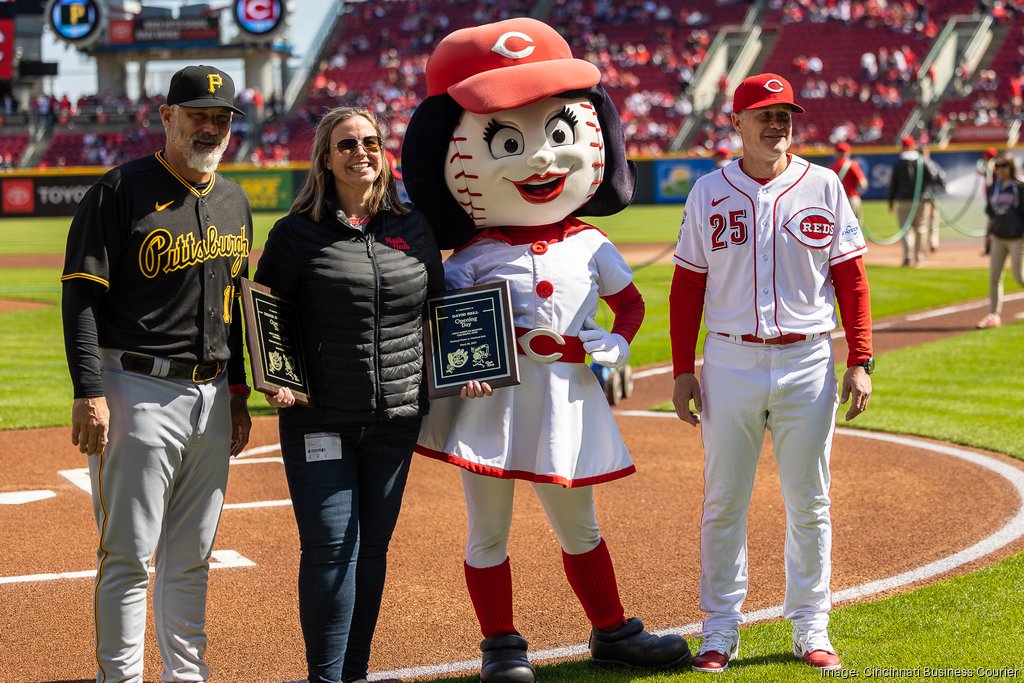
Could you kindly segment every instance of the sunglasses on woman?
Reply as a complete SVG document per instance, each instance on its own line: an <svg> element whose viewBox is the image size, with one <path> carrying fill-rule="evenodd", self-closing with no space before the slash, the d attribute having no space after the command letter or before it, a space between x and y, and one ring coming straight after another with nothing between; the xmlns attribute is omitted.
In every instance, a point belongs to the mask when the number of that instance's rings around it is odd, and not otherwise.
<svg viewBox="0 0 1024 683"><path fill-rule="evenodd" d="M1004 162L999 162L994 165L995 168L1009 168L1011 164Z"/></svg>
<svg viewBox="0 0 1024 683"><path fill-rule="evenodd" d="M360 140L353 138L344 138L337 141L336 146L339 153L346 156L354 154L358 147L361 145L367 153L374 153L380 151L382 143L381 137L375 135L371 135Z"/></svg>

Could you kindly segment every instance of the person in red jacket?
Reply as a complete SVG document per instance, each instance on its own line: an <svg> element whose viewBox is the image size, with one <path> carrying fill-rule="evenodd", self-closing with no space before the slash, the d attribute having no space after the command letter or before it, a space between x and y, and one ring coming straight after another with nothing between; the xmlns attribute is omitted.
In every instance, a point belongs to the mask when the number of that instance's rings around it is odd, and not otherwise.
<svg viewBox="0 0 1024 683"><path fill-rule="evenodd" d="M857 220L860 222L862 203L861 195L868 189L868 182L865 174L859 163L851 157L851 145L844 140L835 145L836 157L834 161L829 167L838 175Z"/></svg>

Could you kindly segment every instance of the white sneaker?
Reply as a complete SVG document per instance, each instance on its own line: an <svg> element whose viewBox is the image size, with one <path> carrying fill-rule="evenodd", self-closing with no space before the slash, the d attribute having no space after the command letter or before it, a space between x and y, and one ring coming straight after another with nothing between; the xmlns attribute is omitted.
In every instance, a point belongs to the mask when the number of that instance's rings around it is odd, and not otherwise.
<svg viewBox="0 0 1024 683"><path fill-rule="evenodd" d="M808 665L823 670L836 670L841 669L842 665L839 657L829 639L827 632L823 630L816 630L804 631L794 628L793 633L793 647L795 656Z"/></svg>
<svg viewBox="0 0 1024 683"><path fill-rule="evenodd" d="M997 314L993 313L989 313L975 326L979 329L995 328L1001 326L1001 317Z"/></svg>
<svg viewBox="0 0 1024 683"><path fill-rule="evenodd" d="M702 641L700 649L691 666L692 670L710 673L720 673L728 668L729 662L736 659L738 655L739 630L728 630L726 631L713 631L702 634Z"/></svg>

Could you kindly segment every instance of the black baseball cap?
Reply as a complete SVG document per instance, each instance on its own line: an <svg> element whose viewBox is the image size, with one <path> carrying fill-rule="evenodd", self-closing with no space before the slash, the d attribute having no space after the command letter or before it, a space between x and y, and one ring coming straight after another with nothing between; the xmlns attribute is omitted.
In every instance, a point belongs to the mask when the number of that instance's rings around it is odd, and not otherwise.
<svg viewBox="0 0 1024 683"><path fill-rule="evenodd" d="M167 105L179 105L198 108L217 107L225 107L242 116L246 114L234 105L235 87L230 76L217 68L204 65L196 65L183 68L174 74L171 79L166 101Z"/></svg>

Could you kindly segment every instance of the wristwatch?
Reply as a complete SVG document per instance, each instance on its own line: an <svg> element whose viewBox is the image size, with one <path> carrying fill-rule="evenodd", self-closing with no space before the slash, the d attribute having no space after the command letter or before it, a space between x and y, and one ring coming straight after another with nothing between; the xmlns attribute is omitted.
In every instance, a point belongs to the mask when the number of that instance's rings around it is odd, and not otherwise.
<svg viewBox="0 0 1024 683"><path fill-rule="evenodd" d="M875 362L873 357L872 357L862 362L857 364L858 365L864 368L865 372L869 375L873 374L875 366Z"/></svg>

